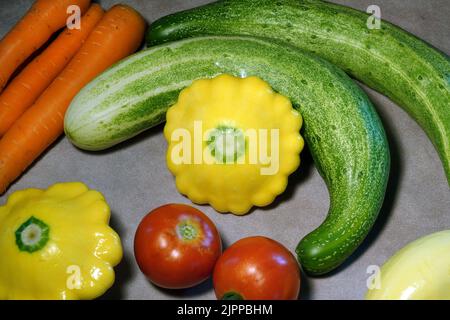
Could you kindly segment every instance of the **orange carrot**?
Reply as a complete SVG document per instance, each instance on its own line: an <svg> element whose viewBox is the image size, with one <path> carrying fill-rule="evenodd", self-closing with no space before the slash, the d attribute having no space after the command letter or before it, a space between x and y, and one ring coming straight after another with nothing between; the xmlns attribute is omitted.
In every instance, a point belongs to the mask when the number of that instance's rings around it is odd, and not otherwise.
<svg viewBox="0 0 450 320"><path fill-rule="evenodd" d="M138 49L143 39L145 28L145 21L135 10L125 5L118 5L111 8L97 25L79 51L73 58L62 72L44 92L38 99L35 104L20 117L0 141L0 193L4 192L10 183L20 176L23 171L48 147L63 133L63 123L65 113L71 101L80 90L97 75L116 62L132 53Z"/></svg>
<svg viewBox="0 0 450 320"><path fill-rule="evenodd" d="M0 42L0 93L12 74L30 55L44 44L51 36L55 32L65 26L68 18L67 9L70 5L78 5L83 14L88 8L91 0L37 0L26 14Z"/></svg>
<svg viewBox="0 0 450 320"><path fill-rule="evenodd" d="M13 80L0 95L0 137L4 135L11 126L35 101L65 67L80 48L93 29L103 16L104 12L100 5L94 3L80 21L80 29L65 29L50 45L41 55L36 58L18 75Z"/></svg>

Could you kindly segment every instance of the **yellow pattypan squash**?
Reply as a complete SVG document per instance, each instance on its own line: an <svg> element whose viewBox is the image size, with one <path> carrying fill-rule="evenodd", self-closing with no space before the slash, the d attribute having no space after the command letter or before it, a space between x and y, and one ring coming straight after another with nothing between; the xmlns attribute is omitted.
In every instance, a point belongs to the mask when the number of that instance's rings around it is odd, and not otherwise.
<svg viewBox="0 0 450 320"><path fill-rule="evenodd" d="M83 183L61 183L54 185L47 190L29 189L15 192L8 199L6 205L0 207L0 254L1 258L0 269L0 299L91 299L102 295L114 282L114 272L113 267L119 263L122 257L122 248L120 238L113 229L109 227L110 210L104 198L99 192L88 189Z"/></svg>
<svg viewBox="0 0 450 320"><path fill-rule="evenodd" d="M377 273L372 276L372 284L366 295L366 300L450 300L450 230L444 230L420 238L410 243L397 252L390 258L386 262Z"/></svg>
<svg viewBox="0 0 450 320"><path fill-rule="evenodd" d="M266 82L257 77L239 78L229 75L221 75L215 78L198 80L181 92L177 103L168 110L164 132L165 137L168 142L167 163L169 169L176 178L177 189L195 203L200 204L208 203L219 212L231 212L239 215L247 213L254 206L266 206L273 202L274 198L285 190L289 175L297 169L300 163L299 155L305 143L299 133L302 123L302 119L299 113L295 111L287 98L274 92Z"/></svg>

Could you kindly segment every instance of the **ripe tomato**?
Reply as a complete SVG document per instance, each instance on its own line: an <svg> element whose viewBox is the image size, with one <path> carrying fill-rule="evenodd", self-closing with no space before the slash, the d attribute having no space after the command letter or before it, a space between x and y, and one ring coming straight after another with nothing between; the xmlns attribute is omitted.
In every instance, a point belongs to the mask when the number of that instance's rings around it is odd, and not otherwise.
<svg viewBox="0 0 450 320"><path fill-rule="evenodd" d="M215 294L218 299L272 300L294 300L298 298L300 287L300 271L298 263L292 254L281 244L271 239L259 236L241 239L228 248L219 259L216 264L213 275Z"/></svg>
<svg viewBox="0 0 450 320"><path fill-rule="evenodd" d="M155 284L161 287L172 289L178 289L191 287L207 279L211 274L217 260L221 253L221 240L218 232L212 221L200 211L188 205L176 204L170 204L158 208L149 213L141 222L136 232L134 243L135 258L142 272Z"/></svg>

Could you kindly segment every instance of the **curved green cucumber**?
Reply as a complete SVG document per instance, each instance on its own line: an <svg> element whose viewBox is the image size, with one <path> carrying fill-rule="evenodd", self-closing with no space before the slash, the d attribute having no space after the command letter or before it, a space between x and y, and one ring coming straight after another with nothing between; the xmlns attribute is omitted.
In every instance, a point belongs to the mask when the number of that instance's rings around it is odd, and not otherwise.
<svg viewBox="0 0 450 320"><path fill-rule="evenodd" d="M445 54L440 52L421 40L401 29L385 21L381 21L381 29L368 29L367 24L368 15L350 8L317 0L225 0L165 17L152 24L147 35L147 43L152 45L188 37L203 35L247 35L265 37L285 42L318 55L333 63L364 83L389 97L408 112L422 127L434 144L440 156L450 185L450 58Z"/></svg>
<svg viewBox="0 0 450 320"><path fill-rule="evenodd" d="M200 37L158 46L141 52L124 60L101 75L83 89L72 102L65 119L65 131L69 139L76 145L84 149L97 150L110 147L164 121L165 113L169 106L175 103L181 90L192 83L195 79L212 77L224 73L240 76L258 76L268 82L277 91L290 98L294 106L300 110L304 120L304 136L318 168L325 180L329 190L331 206L328 217L324 223L304 240L306 245L301 253L303 266L309 273L316 274L326 273L341 264L361 243L371 228L377 216L383 200L389 171L389 151L383 127L371 103L361 89L342 71L333 65L317 57L288 46L282 46L259 39L242 37Z"/></svg>

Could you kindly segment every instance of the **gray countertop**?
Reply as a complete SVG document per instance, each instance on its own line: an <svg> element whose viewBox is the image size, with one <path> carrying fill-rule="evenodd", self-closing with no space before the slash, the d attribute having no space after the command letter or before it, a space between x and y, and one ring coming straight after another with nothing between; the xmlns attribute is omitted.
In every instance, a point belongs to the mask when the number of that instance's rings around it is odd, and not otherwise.
<svg viewBox="0 0 450 320"><path fill-rule="evenodd" d="M74 148L66 138L62 138L47 152L0 198L0 202L4 203L8 195L17 190L32 187L45 188L56 182L67 181L81 181L104 194L112 209L112 225L121 236L125 253L123 261L117 268L117 278L114 285L103 298L142 299L214 299L211 281L189 290L173 291L159 289L150 284L139 271L133 256L133 241L135 229L143 216L152 209L167 203L191 203L177 192L173 178L166 168L165 159L166 144L160 126L122 145L102 153L87 153ZM367 269L369 265L380 265L397 250L416 238L437 231L450 228L450 192L440 160L432 144L420 127L401 109L385 97L363 86L376 106L383 121L390 144L392 160L391 176L383 208L375 226L364 243L350 259L336 271L324 277L312 278L303 277L301 299L362 299L366 291ZM220 214L207 206L200 207L217 225L226 246L246 236L263 235L277 240L293 251L298 241L322 222L326 215L329 203L327 189L307 152L302 152L302 167L291 176L287 191L268 209L256 209L249 215L241 217ZM425 40L446 53L450 54L450 4L448 0L359 0L333 1L363 10L373 3L380 6L383 18L396 24ZM167 14L210 2L205 0L121 0L139 10L149 22ZM0 0L0 38L4 35L24 13L31 4L32 0ZM118 2L102 0L101 3L105 9Z"/></svg>

